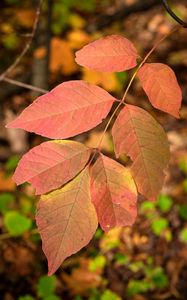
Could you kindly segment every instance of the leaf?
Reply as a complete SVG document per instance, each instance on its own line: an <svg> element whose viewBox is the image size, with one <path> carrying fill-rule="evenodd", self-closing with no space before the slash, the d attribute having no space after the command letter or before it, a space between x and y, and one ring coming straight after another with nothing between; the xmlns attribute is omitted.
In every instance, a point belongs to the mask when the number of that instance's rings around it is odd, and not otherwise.
<svg viewBox="0 0 187 300"><path fill-rule="evenodd" d="M5 226L10 234L13 236L19 236L21 235L30 229L32 225L32 221L30 219L16 211L10 211L6 213L4 217L4 222Z"/></svg>
<svg viewBox="0 0 187 300"><path fill-rule="evenodd" d="M164 179L164 173L163 171L166 167L169 161L169 147L166 134L163 129L149 113L138 107L131 105L126 105L124 109L121 111L116 120L113 127L112 132L115 148L115 152L117 157L122 154L125 154L129 156L133 162L131 170L139 191L143 195L151 200L154 200L162 187Z"/></svg>
<svg viewBox="0 0 187 300"><path fill-rule="evenodd" d="M182 97L182 93L177 81L175 74L171 68L166 65L159 63L149 63L151 64L146 64L138 71L138 76L141 82L142 86L150 101L154 107L170 114L175 117L179 118L179 110L181 106Z"/></svg>
<svg viewBox="0 0 187 300"><path fill-rule="evenodd" d="M138 55L136 50L133 44L127 39L122 36L118 35L109 35L93 42L85 46L80 50L76 52L76 62L80 65L91 69L96 71L107 72L119 72L131 69L135 67L137 63L136 62Z"/></svg>
<svg viewBox="0 0 187 300"><path fill-rule="evenodd" d="M49 277L50 276L45 275L41 277L40 277L37 287L37 293L39 297L44 298L54 293L55 292L56 284L56 277L54 275Z"/></svg>
<svg viewBox="0 0 187 300"><path fill-rule="evenodd" d="M77 66L74 60L74 55L72 50L69 45L67 41L56 37L53 37L51 43L51 47L50 64L50 68L51 72L55 72L62 71L60 72L66 75L71 75L71 74L76 72L77 70Z"/></svg>
<svg viewBox="0 0 187 300"><path fill-rule="evenodd" d="M91 192L92 200L96 209L98 217L99 222L103 230L106 232L115 227L126 226L132 225L134 223L137 213L136 208L137 194L136 187L134 183L133 179L129 170L115 161L101 154L94 165L91 170Z"/></svg>
<svg viewBox="0 0 187 300"><path fill-rule="evenodd" d="M84 169L79 175L66 185L60 189L43 196L42 196L38 206L36 218L37 225L43 242L43 250L48 259L49 275L53 274L58 268L64 260L64 259L80 250L83 247L88 244L95 232L97 227L97 218L96 213L91 201L89 189L90 181L88 170Z"/></svg>
<svg viewBox="0 0 187 300"><path fill-rule="evenodd" d="M115 93L119 86L118 80L115 73L102 73L97 71L93 71L88 69L83 69L83 79L93 84L99 85L105 89L110 92L115 91Z"/></svg>
<svg viewBox="0 0 187 300"><path fill-rule="evenodd" d="M53 141L45 142L40 145L35 147L25 154L20 161L13 177L13 178L18 185L23 183L27 181L31 183L36 189L36 194L43 194L48 192L54 189L58 188L66 183L78 174L85 166L90 156L91 150L80 143L74 141L60 140Z"/></svg>
<svg viewBox="0 0 187 300"><path fill-rule="evenodd" d="M46 137L61 139L68 138L89 130L102 122L102 119L107 116L115 99L111 95L101 88L84 81L69 81L59 85L50 92L37 98L34 102L25 109L18 118L7 125L8 128L21 128L27 131L36 133Z"/></svg>

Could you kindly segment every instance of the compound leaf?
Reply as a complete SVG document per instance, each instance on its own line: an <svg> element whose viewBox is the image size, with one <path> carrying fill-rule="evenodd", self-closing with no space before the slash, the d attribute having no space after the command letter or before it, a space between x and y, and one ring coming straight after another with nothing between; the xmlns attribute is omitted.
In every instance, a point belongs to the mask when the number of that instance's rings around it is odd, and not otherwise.
<svg viewBox="0 0 187 300"><path fill-rule="evenodd" d="M179 110L181 106L182 97L182 93L176 78L175 74L171 68L164 64L158 63L150 63L145 65L138 71L138 76L141 82L142 86L150 101L154 107L170 114L175 117L179 118Z"/></svg>
<svg viewBox="0 0 187 300"><path fill-rule="evenodd" d="M137 192L135 184L131 174L129 170L117 162L101 154L91 169L91 192L92 200L96 209L98 217L99 222L103 230L106 232L115 227L126 226L132 225L134 223L137 213L136 200L137 202Z"/></svg>
<svg viewBox="0 0 187 300"><path fill-rule="evenodd" d="M64 259L80 250L83 247L88 244L95 232L98 225L96 211L91 201L89 187L90 189L90 179L88 170L86 167L78 176L61 188L46 195L41 196L41 200L39 202L37 210L36 219L38 229L41 235L43 246L43 250L48 260L49 275L53 274L58 268L64 260Z"/></svg>
<svg viewBox="0 0 187 300"><path fill-rule="evenodd" d="M18 118L7 125L8 128L21 128L30 132L34 132L43 136L50 138L58 139L68 138L89 130L102 122L102 119L106 117L111 108L112 105L115 100L111 95L101 88L97 86L81 80L71 81L63 83L59 85L47 94L43 95L38 98L22 112Z"/></svg>
<svg viewBox="0 0 187 300"><path fill-rule="evenodd" d="M127 39L122 36L118 35L109 35L93 42L85 46L80 50L76 52L76 62L80 65L91 69L96 71L107 72L119 72L131 69L135 67L137 63L136 62L138 55L136 50L133 44Z"/></svg>
<svg viewBox="0 0 187 300"><path fill-rule="evenodd" d="M132 159L133 163L131 167L132 173L140 193L151 200L154 200L162 187L164 178L164 171L169 161L169 147L167 137L163 129L149 113L138 107L131 105L126 105L124 109L119 114L113 126L112 133L115 146L115 152L117 157L122 154L126 154Z"/></svg>
<svg viewBox="0 0 187 300"><path fill-rule="evenodd" d="M66 183L78 174L85 166L90 156L91 150L82 144L74 141L62 140L55 140L53 141L45 142L40 145L35 147L25 154L20 161L13 177L13 178L18 185L23 183L27 181L31 183L36 189L36 194L43 194L48 192L54 189L58 188Z"/></svg>

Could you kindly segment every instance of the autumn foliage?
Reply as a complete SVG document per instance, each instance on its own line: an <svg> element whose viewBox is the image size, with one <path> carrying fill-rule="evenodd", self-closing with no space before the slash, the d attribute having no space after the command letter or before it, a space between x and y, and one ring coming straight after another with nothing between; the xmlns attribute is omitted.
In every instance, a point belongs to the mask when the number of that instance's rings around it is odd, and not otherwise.
<svg viewBox="0 0 187 300"><path fill-rule="evenodd" d="M95 232L99 223L102 229L106 232L115 227L132 225L135 221L137 213L137 200L138 192L151 201L155 200L163 184L165 175L164 173L169 161L169 147L166 134L160 124L145 110L136 106L125 104L125 98L123 98L118 106L122 108L115 121L112 130L112 134L116 157L125 154L132 160L131 168L127 168L116 161L102 154L99 149L91 149L80 143L70 140L62 140L82 133L91 129L100 124L110 111L116 99L105 90L95 85L82 80L64 82L48 93L38 98L22 112L20 116L7 126L13 128L19 128L39 134L45 137L58 140L45 142L31 150L21 158L13 178L18 185L28 181L36 188L36 194L42 195L37 208L36 220L38 228L42 238L44 252L48 260L49 274L54 273L65 259L89 243ZM76 53L76 62L82 66L89 68L95 71L110 72L119 72L135 68L139 57L133 44L123 36L111 35L92 42ZM181 91L174 73L167 65L156 63L142 63L134 73L139 79L144 90L153 106L178 118L182 98Z"/></svg>

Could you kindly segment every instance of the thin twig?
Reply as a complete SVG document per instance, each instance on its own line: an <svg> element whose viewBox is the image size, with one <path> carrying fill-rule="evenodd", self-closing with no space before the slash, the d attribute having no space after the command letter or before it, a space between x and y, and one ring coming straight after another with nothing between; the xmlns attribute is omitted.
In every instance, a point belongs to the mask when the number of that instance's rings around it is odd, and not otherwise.
<svg viewBox="0 0 187 300"><path fill-rule="evenodd" d="M187 28L187 23L185 22L176 15L172 10L169 5L167 0L162 0L163 4L165 8L169 14L174 20L185 28Z"/></svg>
<svg viewBox="0 0 187 300"><path fill-rule="evenodd" d="M3 81L11 84L16 85L20 87L22 87L33 91L38 92L42 94L45 94L49 92L49 91L35 86L28 84L12 79L5 77L1 80Z"/></svg>
<svg viewBox="0 0 187 300"><path fill-rule="evenodd" d="M39 3L38 7L36 11L36 15L35 20L33 26L32 32L31 32L29 41L26 44L24 48L21 53L11 65L0 75L0 81L3 81L5 77L9 75L12 71L14 69L15 69L20 62L22 58L23 58L30 48L34 38L37 28L41 11L42 3L43 5L43 0L40 0Z"/></svg>

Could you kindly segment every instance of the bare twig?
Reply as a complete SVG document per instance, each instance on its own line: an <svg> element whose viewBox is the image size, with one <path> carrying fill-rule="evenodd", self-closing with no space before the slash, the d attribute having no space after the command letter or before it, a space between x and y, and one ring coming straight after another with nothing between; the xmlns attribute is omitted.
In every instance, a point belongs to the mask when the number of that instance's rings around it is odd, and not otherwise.
<svg viewBox="0 0 187 300"><path fill-rule="evenodd" d="M43 2L43 0L39 0L39 4L37 9L36 12L36 17L33 26L32 32L31 32L29 41L26 44L24 48L21 53L11 65L0 75L0 81L3 81L6 76L10 74L15 67L19 64L22 58L23 58L30 48L36 32L39 20L41 9Z"/></svg>
<svg viewBox="0 0 187 300"><path fill-rule="evenodd" d="M17 86L25 88L36 92L44 94L48 92L49 91L44 89L28 84L12 79L5 77L4 77L2 81L15 85L17 85Z"/></svg>
<svg viewBox="0 0 187 300"><path fill-rule="evenodd" d="M163 4L165 8L169 14L174 20L185 28L187 28L187 23L185 22L176 15L172 10L169 5L167 0L162 0Z"/></svg>

